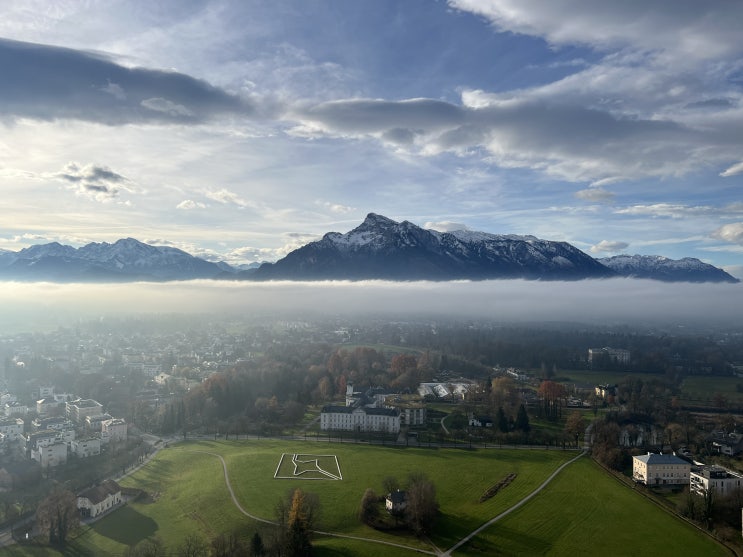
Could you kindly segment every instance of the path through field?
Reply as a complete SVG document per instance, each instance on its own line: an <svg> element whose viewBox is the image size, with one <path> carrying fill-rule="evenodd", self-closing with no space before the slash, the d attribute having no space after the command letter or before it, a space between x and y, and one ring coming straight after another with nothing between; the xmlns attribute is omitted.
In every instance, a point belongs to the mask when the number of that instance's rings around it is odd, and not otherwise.
<svg viewBox="0 0 743 557"><path fill-rule="evenodd" d="M323 531L315 530L314 533L334 537L392 546L420 553L445 557L451 557L451 553L468 542L481 532L526 503L540 492L567 466L582 457L586 452L581 452L578 456L564 463L553 472L537 489L508 509L485 523L462 539L446 551L442 551L429 540L435 551L430 551L392 542L376 539L367 538ZM234 492L230 481L226 463L224 459L220 454L211 452L181 449L185 451L207 454L217 457L222 465L226 486L233 502L239 511L249 518L263 523L275 525L276 522L253 515L244 509L238 500Z"/></svg>

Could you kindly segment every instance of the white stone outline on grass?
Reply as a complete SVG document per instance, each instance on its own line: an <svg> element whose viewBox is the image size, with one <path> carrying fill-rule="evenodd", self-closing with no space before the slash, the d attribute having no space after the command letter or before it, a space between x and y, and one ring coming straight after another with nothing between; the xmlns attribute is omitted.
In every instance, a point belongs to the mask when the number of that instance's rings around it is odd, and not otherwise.
<svg viewBox="0 0 743 557"><path fill-rule="evenodd" d="M274 479L292 479L315 480L323 480L328 479L337 481L343 479L342 474L337 455L318 455L305 453L282 453L281 457L274 475ZM280 476L279 471L282 466L284 458L290 454L292 457L292 463L294 467L294 472L292 476ZM319 466L318 461L321 458L333 458L338 472L337 475L327 471ZM297 473L297 465L309 463L314 461L316 470L307 470ZM326 478L316 477L301 477L307 472L317 472L327 477ZM306 460L297 460L297 457L310 457Z"/></svg>

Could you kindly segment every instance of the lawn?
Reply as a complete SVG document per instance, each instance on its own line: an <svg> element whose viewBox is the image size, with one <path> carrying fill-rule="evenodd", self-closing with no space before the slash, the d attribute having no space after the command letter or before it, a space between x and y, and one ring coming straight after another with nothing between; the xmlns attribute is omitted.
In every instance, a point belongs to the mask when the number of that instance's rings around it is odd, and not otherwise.
<svg viewBox="0 0 743 557"><path fill-rule="evenodd" d="M231 501L223 478L221 461L211 453L222 455L227 463L232 487L243 508L252 514L272 521L277 501L296 487L319 495L321 511L317 529L402 544L412 548L431 550L430 545L405 534L379 532L360 523L356 516L360 500L367 486L381 493L383 478L393 475L403 482L411 471L423 471L435 484L441 511L432 541L444 550L530 493L575 452L518 449L486 450L399 448L348 444L267 440L182 442L164 450L144 468L121 483L142 489L148 494L81 531L66 556L121 555L128 547L154 535L173 551L188 534L195 533L208 540L221 533L237 532L247 540L257 530L268 540L272 528L243 516ZM618 539L624 543L641 540L654 555L663 554L668 541L648 534L651 528L673 539L672 547L698 548L697 554L715 555L716 545L605 475L585 457L567 467L550 488L516 512L489 529L486 534L458 550L455 554L527 554L548 552L552 554L594 554L610 540ZM303 453L302 466L312 466L306 455L335 455L343 480L332 479L339 474L303 474L303 477L323 477L328 479L274 479L283 453ZM318 555L411 555L411 550L340 538L317 536L314 542ZM0 551L0 555L59 555L46 549L17 547ZM516 478L493 497L481 503L480 495L511 473ZM318 459L322 467L332 460Z"/></svg>
<svg viewBox="0 0 743 557"><path fill-rule="evenodd" d="M712 406L715 404L714 396L720 394L730 403L737 406L743 404L743 392L738 392L738 385L743 385L743 379L736 377L724 377L716 376L712 377L696 376L690 376L685 378L681 386L682 396L683 400L705 404Z"/></svg>
<svg viewBox="0 0 743 557"><path fill-rule="evenodd" d="M514 555L624 555L656 557L686 555L722 556L732 554L702 533L633 491L621 485L609 477L590 459L583 458L567 467L547 488L527 504L505 517L455 554L468 556L483 555L509 556Z"/></svg>

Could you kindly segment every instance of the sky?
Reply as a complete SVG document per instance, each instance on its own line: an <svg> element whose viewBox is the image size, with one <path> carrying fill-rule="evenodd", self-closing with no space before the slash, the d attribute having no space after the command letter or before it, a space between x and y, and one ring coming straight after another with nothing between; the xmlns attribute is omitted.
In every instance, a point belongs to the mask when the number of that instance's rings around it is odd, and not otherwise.
<svg viewBox="0 0 743 557"><path fill-rule="evenodd" d="M597 258L624 253L698 258L743 277L743 2L724 0L550 0L390 0L81 1L9 0L0 4L0 249L14 250L54 241L75 246L130 237L158 245L172 245L209 260L236 264L274 260L329 231L349 232L370 212L440 230L466 228L498 234L521 234L568 242Z"/></svg>

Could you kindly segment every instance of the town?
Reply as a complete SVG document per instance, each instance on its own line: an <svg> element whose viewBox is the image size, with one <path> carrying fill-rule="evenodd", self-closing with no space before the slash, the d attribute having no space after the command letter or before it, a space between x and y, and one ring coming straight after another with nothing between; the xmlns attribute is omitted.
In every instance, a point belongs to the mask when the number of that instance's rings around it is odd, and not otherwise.
<svg viewBox="0 0 743 557"><path fill-rule="evenodd" d="M0 430L0 515L9 539L41 534L44 499L53 486L64 485L74 493L79 519L90 521L115 510L128 500L127 493L115 480L145 464L162 447L188 439L235 439L283 437L410 447L536 447L589 452L598 463L628 483L676 494L676 513L717 533L737 530L738 535L723 534L724 542L739 544L743 438L740 424L743 379L738 379L743 359L742 335L729 331L671 336L665 331L633 331L546 324L526 326L487 322L331 318L218 320L215 316L182 317L104 318L46 332L6 335L0 338L3 360ZM404 491L387 493L387 505L404 505Z"/></svg>

